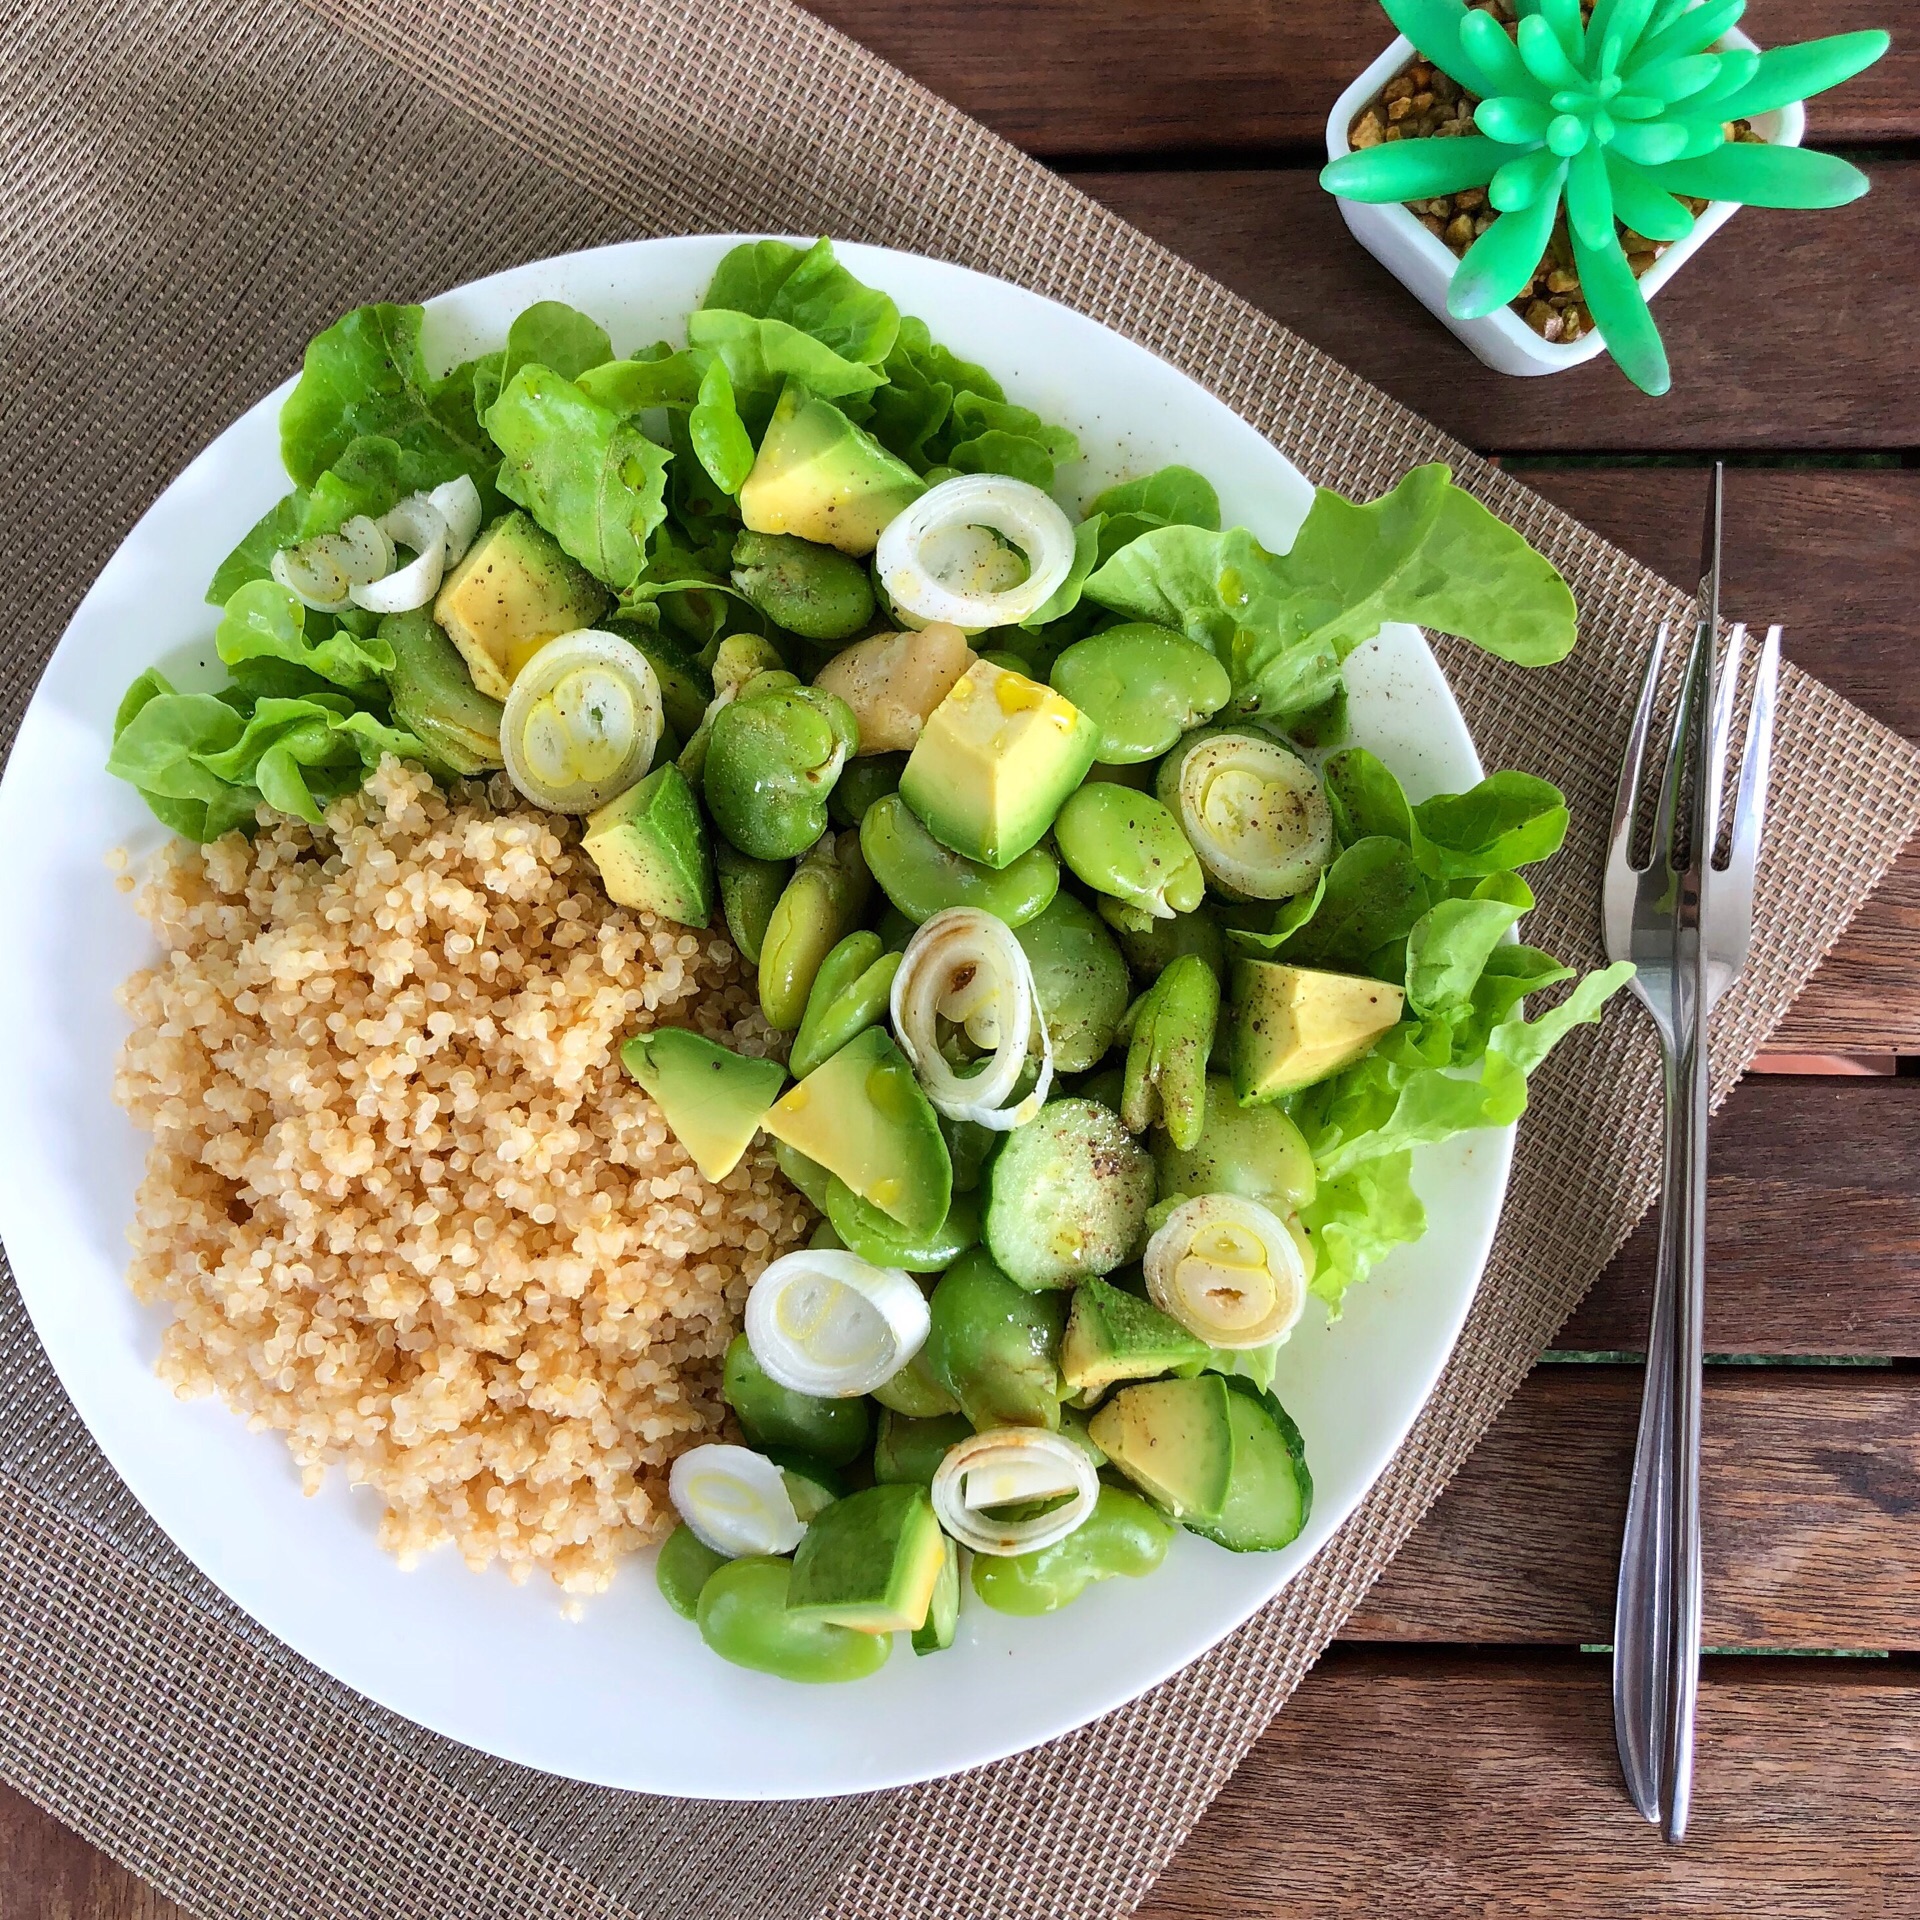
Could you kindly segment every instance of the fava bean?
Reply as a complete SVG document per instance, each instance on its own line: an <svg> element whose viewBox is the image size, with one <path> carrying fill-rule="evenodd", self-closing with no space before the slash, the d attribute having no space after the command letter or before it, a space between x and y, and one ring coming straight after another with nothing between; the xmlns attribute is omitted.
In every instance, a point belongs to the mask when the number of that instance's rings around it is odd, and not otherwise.
<svg viewBox="0 0 1920 1920"><path fill-rule="evenodd" d="M1139 926L1120 926L1102 912L1114 930L1127 964L1135 975L1151 980L1182 954L1197 954L1224 984L1226 969L1226 943L1223 925L1206 904L1166 920L1143 915Z"/></svg>
<svg viewBox="0 0 1920 1920"><path fill-rule="evenodd" d="M755 682L715 714L703 770L703 793L717 829L739 850L757 858L776 860L799 856L827 830L827 797L857 743L857 730L850 710L831 694L799 685L765 688Z"/></svg>
<svg viewBox="0 0 1920 1920"><path fill-rule="evenodd" d="M958 1401L931 1376L924 1347L904 1368L875 1390L871 1397L883 1407L912 1420L921 1420L959 1412Z"/></svg>
<svg viewBox="0 0 1920 1920"><path fill-rule="evenodd" d="M1052 665L1051 685L1096 722L1101 734L1097 757L1101 763L1127 765L1154 761L1186 733L1224 706L1231 694L1231 677L1211 650L1171 630L1148 623L1128 623L1100 632L1067 648Z"/></svg>
<svg viewBox="0 0 1920 1920"><path fill-rule="evenodd" d="M1028 1616L1048 1613L1070 1603L1095 1582L1119 1576L1141 1577L1155 1570L1164 1560L1175 1526L1139 1495L1102 1485L1093 1513L1072 1533L1048 1548L1018 1556L975 1555L971 1577L975 1592L984 1603L1003 1613Z"/></svg>
<svg viewBox="0 0 1920 1920"><path fill-rule="evenodd" d="M842 828L858 828L872 805L896 791L908 756L902 752L866 754L851 761L844 767L829 799L829 816Z"/></svg>
<svg viewBox="0 0 1920 1920"><path fill-rule="evenodd" d="M1127 966L1114 940L1096 914L1075 896L1061 891L1041 914L1021 926L1015 934L1029 961L1058 1072L1077 1073L1092 1067L1111 1047L1130 995Z"/></svg>
<svg viewBox="0 0 1920 1920"><path fill-rule="evenodd" d="M972 861L939 844L896 792L877 801L865 812L860 831L861 846L873 876L892 905L917 925L946 908L967 907L985 910L1016 929L1040 914L1055 899L1059 884L1058 862L1043 847L1034 847L997 872Z"/></svg>
<svg viewBox="0 0 1920 1920"><path fill-rule="evenodd" d="M916 929L916 923L889 902L883 908L876 928L887 951L904 952Z"/></svg>
<svg viewBox="0 0 1920 1920"><path fill-rule="evenodd" d="M1156 1133L1152 1142L1162 1202L1214 1193L1229 1194L1257 1202L1285 1220L1313 1201L1318 1186L1312 1154L1297 1125L1277 1106L1241 1107L1235 1098L1230 1081L1223 1076L1208 1076L1203 1121L1198 1139L1183 1150L1166 1132Z"/></svg>
<svg viewBox="0 0 1920 1920"><path fill-rule="evenodd" d="M973 1194L954 1193L946 1216L932 1232L915 1236L881 1210L856 1195L842 1181L829 1176L824 1205L828 1219L845 1247L875 1265L897 1267L913 1273L939 1273L980 1240L979 1204Z"/></svg>
<svg viewBox="0 0 1920 1920"><path fill-rule="evenodd" d="M860 921L870 893L870 881L857 834L823 835L803 857L775 906L763 937L758 976L762 1012L776 1030L795 1031L802 1022L816 976L827 955Z"/></svg>
<svg viewBox="0 0 1920 1920"><path fill-rule="evenodd" d="M980 1183L986 1164L999 1144L1001 1135L974 1122L943 1115L938 1117L953 1169L953 1190L957 1193L974 1191Z"/></svg>
<svg viewBox="0 0 1920 1920"><path fill-rule="evenodd" d="M768 923L793 870L786 861L765 861L743 854L718 835L711 837L719 897L729 934L747 962L757 968Z"/></svg>
<svg viewBox="0 0 1920 1920"><path fill-rule="evenodd" d="M971 1437L974 1430L964 1415L953 1413L922 1419L908 1418L884 1409L879 1419L873 1466L876 1482L907 1482L930 1487L937 1467L951 1447Z"/></svg>
<svg viewBox="0 0 1920 1920"><path fill-rule="evenodd" d="M884 1665L893 1647L891 1635L866 1633L821 1622L787 1608L791 1563L781 1558L754 1556L731 1561L708 1578L699 1600L698 1620L702 1638L710 1649L732 1663L801 1683L831 1683L863 1679Z"/></svg>
<svg viewBox="0 0 1920 1920"><path fill-rule="evenodd" d="M656 1562L656 1581L659 1591L676 1613L690 1620L697 1617L700 1594L711 1575L727 1563L727 1557L706 1546L685 1524L677 1526L662 1544Z"/></svg>
<svg viewBox="0 0 1920 1920"><path fill-rule="evenodd" d="M781 1172L816 1210L824 1214L828 1189L834 1178L827 1169L782 1141L775 1141L774 1146L775 1161Z"/></svg>
<svg viewBox="0 0 1920 1920"><path fill-rule="evenodd" d="M1057 1430L1060 1422L1060 1378L1057 1361L1067 1305L1062 1294L1030 1292L1011 1281L981 1248L962 1255L938 1282L931 1300L931 1326L925 1351L930 1376L950 1393L977 1430L1006 1425L1040 1426Z"/></svg>
<svg viewBox="0 0 1920 1920"><path fill-rule="evenodd" d="M1055 821L1055 839L1062 859L1084 884L1155 917L1166 918L1198 908L1205 894L1205 875L1175 816L1155 798L1108 782L1080 786L1067 800Z"/></svg>
<svg viewBox="0 0 1920 1920"><path fill-rule="evenodd" d="M827 642L848 640L872 619L875 603L867 569L845 554L790 535L745 531L736 537L732 552L732 585L775 624L809 640Z"/></svg>
<svg viewBox="0 0 1920 1920"><path fill-rule="evenodd" d="M795 1392L771 1380L757 1362L744 1333L736 1336L728 1348L723 1369L722 1394L753 1446L792 1449L834 1466L847 1464L866 1448L870 1418L864 1398L825 1399Z"/></svg>
<svg viewBox="0 0 1920 1920"><path fill-rule="evenodd" d="M902 956L886 952L877 933L860 931L847 935L826 956L810 990L806 1008L791 1051L789 1066L794 1078L803 1078L864 1030L887 1016L889 990Z"/></svg>
<svg viewBox="0 0 1920 1920"><path fill-rule="evenodd" d="M864 754L912 750L927 720L973 663L974 656L961 629L937 622L922 629L874 636L845 649L823 668L814 683L843 699L856 716Z"/></svg>
<svg viewBox="0 0 1920 1920"><path fill-rule="evenodd" d="M1184 955L1171 962L1142 997L1132 1015L1121 1110L1122 1122L1137 1134L1159 1121L1177 1149L1191 1149L1199 1143L1208 1102L1206 1069L1218 1022L1221 993L1219 979L1197 955Z"/></svg>

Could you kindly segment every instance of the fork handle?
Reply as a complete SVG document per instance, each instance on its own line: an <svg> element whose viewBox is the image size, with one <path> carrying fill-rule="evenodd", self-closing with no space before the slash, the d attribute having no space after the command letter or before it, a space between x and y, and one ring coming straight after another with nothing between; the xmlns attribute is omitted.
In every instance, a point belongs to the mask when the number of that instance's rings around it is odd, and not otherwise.
<svg viewBox="0 0 1920 1920"><path fill-rule="evenodd" d="M1667 1758L1667 1712L1672 1612L1671 1559L1675 1293L1686 1214L1685 1177L1691 1165L1683 1138L1685 1119L1674 1051L1662 1042L1664 1110L1661 1203L1643 1396L1620 1560L1614 1627L1613 1707L1618 1752L1628 1793L1647 1821L1660 1823Z"/></svg>
<svg viewBox="0 0 1920 1920"><path fill-rule="evenodd" d="M1671 1843L1684 1839L1689 1818L1702 1632L1703 1590L1700 1490L1706 1261L1706 1189L1709 1116L1710 1063L1702 1018L1680 1060L1685 1199L1678 1242L1670 1377L1673 1383L1671 1553L1673 1587L1667 1665L1668 1720L1664 1773L1665 1836Z"/></svg>

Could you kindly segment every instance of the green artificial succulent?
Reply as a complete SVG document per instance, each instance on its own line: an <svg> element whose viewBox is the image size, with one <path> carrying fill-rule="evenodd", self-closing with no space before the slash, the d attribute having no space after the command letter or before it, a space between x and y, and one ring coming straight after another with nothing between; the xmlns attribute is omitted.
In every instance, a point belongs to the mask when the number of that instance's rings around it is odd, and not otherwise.
<svg viewBox="0 0 1920 1920"><path fill-rule="evenodd" d="M1715 46L1745 11L1743 0L1596 0L1586 15L1580 0L1517 0L1517 33L1462 0L1382 0L1386 13L1425 59L1479 98L1476 137L1404 139L1339 156L1324 169L1321 184L1340 197L1387 204L1483 187L1497 216L1461 259L1449 289L1448 310L1460 319L1482 317L1525 293L1551 239L1562 198L1584 299L1613 359L1636 385L1657 396L1672 384L1666 354L1620 240L1621 224L1656 243L1677 241L1691 231L1695 218L1679 196L1784 209L1845 205L1868 190L1866 176L1839 158L1802 149L1729 139L1728 126L1835 86L1876 61L1890 44L1884 32L1859 31L1765 52Z"/></svg>

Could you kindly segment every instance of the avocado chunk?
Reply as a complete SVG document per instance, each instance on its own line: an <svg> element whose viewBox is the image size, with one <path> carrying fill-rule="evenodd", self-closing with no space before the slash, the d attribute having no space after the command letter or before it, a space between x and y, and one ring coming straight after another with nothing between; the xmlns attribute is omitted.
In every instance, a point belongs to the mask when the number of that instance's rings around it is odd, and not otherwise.
<svg viewBox="0 0 1920 1920"><path fill-rule="evenodd" d="M461 655L425 608L383 618L378 632L394 651L395 664L387 680L395 722L418 738L434 760L455 775L470 776L503 766L499 737L503 706L475 688Z"/></svg>
<svg viewBox="0 0 1920 1920"><path fill-rule="evenodd" d="M1116 1288L1098 1276L1089 1277L1074 1291L1060 1367L1067 1385L1082 1395L1095 1394L1117 1381L1153 1378L1185 1365L1202 1363L1211 1356L1208 1346L1152 1303Z"/></svg>
<svg viewBox="0 0 1920 1920"><path fill-rule="evenodd" d="M910 1643L916 1656L950 1649L956 1636L960 1602L959 1560L955 1543L949 1538L944 1540L945 1558L923 1626L913 1632Z"/></svg>
<svg viewBox="0 0 1920 1920"><path fill-rule="evenodd" d="M931 1233L945 1220L951 1203L952 1165L936 1118L902 1053L883 1027L868 1028L790 1090L766 1114L763 1124L776 1139L834 1173L856 1194L914 1233Z"/></svg>
<svg viewBox="0 0 1920 1920"><path fill-rule="evenodd" d="M1312 1486L1299 1429L1271 1393L1259 1394L1248 1380L1229 1381L1228 1407L1234 1442L1234 1459L1227 1497L1219 1518L1214 1522L1188 1521L1191 1530L1234 1552L1271 1551L1288 1545L1300 1532L1311 1512Z"/></svg>
<svg viewBox="0 0 1920 1920"><path fill-rule="evenodd" d="M964 674L928 719L901 775L899 793L936 839L966 857L996 870L1005 868L1043 839L1065 799L1085 780L1099 742L1099 728L1057 691L983 658Z"/></svg>
<svg viewBox="0 0 1920 1920"><path fill-rule="evenodd" d="M557 636L593 625L609 603L606 591L527 515L516 508L485 529L444 580L434 603L434 616L463 657L476 689L495 700L505 701L516 675L539 648Z"/></svg>
<svg viewBox="0 0 1920 1920"><path fill-rule="evenodd" d="M860 557L873 553L882 529L926 489L919 476L829 402L812 395L796 381L789 381L781 394L737 502L749 532L792 535Z"/></svg>
<svg viewBox="0 0 1920 1920"><path fill-rule="evenodd" d="M690 786L677 767L669 761L588 816L582 844L597 867L608 896L620 906L647 911L690 926L705 927L712 916L714 887L712 858L706 828Z"/></svg>
<svg viewBox="0 0 1920 1920"><path fill-rule="evenodd" d="M1325 1079L1361 1058L1402 1016L1404 989L1378 980L1241 957L1234 962L1231 979L1232 1013L1229 1046L1232 1080L1239 1100L1251 1104L1277 1099Z"/></svg>
<svg viewBox="0 0 1920 1920"><path fill-rule="evenodd" d="M676 1137L708 1179L718 1182L733 1170L743 1156L786 1078L780 1062L741 1056L693 1032L678 1028L662 1028L630 1038L621 1051L627 1071L655 1099Z"/></svg>
<svg viewBox="0 0 1920 1920"><path fill-rule="evenodd" d="M1192 1378L1157 1380L1121 1389L1089 1422L1089 1433L1113 1464L1176 1519L1203 1524L1218 1523L1227 1504L1235 1458L1234 1434L1227 1383L1217 1374L1204 1373Z"/></svg>
<svg viewBox="0 0 1920 1920"><path fill-rule="evenodd" d="M796 1551L787 1600L788 1610L819 1622L871 1633L915 1632L924 1626L946 1561L947 1545L926 1490L916 1484L879 1484L832 1504L814 1519Z"/></svg>

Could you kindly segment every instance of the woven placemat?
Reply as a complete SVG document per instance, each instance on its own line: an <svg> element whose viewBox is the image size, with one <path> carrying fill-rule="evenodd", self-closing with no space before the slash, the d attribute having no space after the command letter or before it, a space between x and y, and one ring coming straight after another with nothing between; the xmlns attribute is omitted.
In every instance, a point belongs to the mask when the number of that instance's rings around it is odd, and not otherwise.
<svg viewBox="0 0 1920 1920"><path fill-rule="evenodd" d="M1584 609L1582 647L1561 668L1528 675L1451 645L1445 659L1487 763L1529 766L1567 788L1577 826L1533 921L1543 945L1595 960L1599 842L1637 664L1657 619L1686 611L1676 591L942 102L783 0L177 0L22 0L0 26L6 460L0 464L0 570L12 639L0 672L0 729L9 740L42 661L82 591L148 501L191 453L290 370L307 335L354 301L415 298L509 264L632 235L705 230L826 231L935 253L1058 297L1155 349L1213 389L1318 480L1364 497L1434 457L1556 558ZM242 1920L634 1916L769 1920L1072 1920L1128 1910L1453 1472L1649 1201L1656 1143L1652 1059L1631 1016L1620 1011L1542 1073L1487 1280L1445 1380L1411 1438L1363 1508L1284 1597L1204 1659L1132 1706L1040 1752L925 1788L794 1808L699 1804L589 1789L487 1759L381 1711L301 1661L226 1602L157 1532L92 1446L46 1365L9 1278L0 1273L0 1773L192 1911ZM1815 682L1788 672L1757 951L1719 1024L1722 1080L1750 1056L1920 818L1920 755Z"/></svg>

